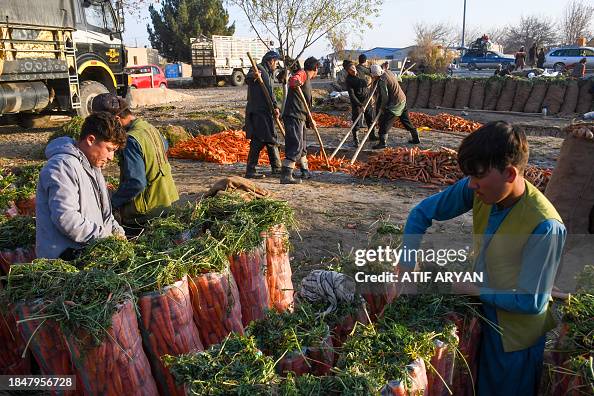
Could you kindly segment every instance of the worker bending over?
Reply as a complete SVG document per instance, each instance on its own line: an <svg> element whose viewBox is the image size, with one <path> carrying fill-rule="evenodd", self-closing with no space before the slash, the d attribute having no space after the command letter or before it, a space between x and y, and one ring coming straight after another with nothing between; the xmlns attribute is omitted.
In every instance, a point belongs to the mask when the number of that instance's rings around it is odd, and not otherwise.
<svg viewBox="0 0 594 396"><path fill-rule="evenodd" d="M346 84L347 89L351 103L352 113L352 121L355 122L361 113L364 111L364 118L368 128L372 126L374 115L373 107L371 103L363 110L364 106L367 102L371 93L370 89L367 85L367 81L363 78L359 77L357 69L351 60L345 60L343 63L343 68L347 71ZM352 134L353 140L353 146L359 147L358 131L364 123L362 118L357 124L353 126ZM375 133L375 128L371 131L370 140L377 141L378 139Z"/></svg>
<svg viewBox="0 0 594 396"><path fill-rule="evenodd" d="M410 133L412 139L408 142L415 145L420 143L418 132L409 119L406 101L406 97L400 86L396 77L391 71L385 71L378 65L371 65L371 75L378 85L377 90L377 101L376 105L377 111L381 113L379 120L379 143L372 147L375 149L382 149L387 147L387 135L398 117L404 126Z"/></svg>
<svg viewBox="0 0 594 396"><path fill-rule="evenodd" d="M454 292L479 296L482 303L483 316L489 321L483 324L478 377L478 395L485 396L536 395L541 373L546 333L555 326L549 301L566 236L566 230L557 211L542 193L523 177L528 160L529 150L524 131L505 122L490 122L466 137L459 148L458 163L466 177L443 191L424 200L411 211L404 230L404 243L409 250L418 248L422 236L435 220L442 221L454 218L472 210L474 242L474 271L483 273L486 279L484 285L457 284ZM412 269L414 262L402 263L404 269Z"/></svg>

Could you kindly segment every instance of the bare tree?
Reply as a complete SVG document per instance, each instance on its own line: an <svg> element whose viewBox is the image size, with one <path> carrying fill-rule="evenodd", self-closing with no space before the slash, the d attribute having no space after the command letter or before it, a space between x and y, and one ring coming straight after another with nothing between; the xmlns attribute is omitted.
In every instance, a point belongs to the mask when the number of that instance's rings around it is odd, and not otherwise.
<svg viewBox="0 0 594 396"><path fill-rule="evenodd" d="M445 46L446 47L453 46L459 39L455 28L451 25L443 22L439 23L429 24L420 22L413 25L417 45L428 45L428 44Z"/></svg>
<svg viewBox="0 0 594 396"><path fill-rule="evenodd" d="M585 3L581 0L572 0L566 5L561 21L561 30L562 40L564 44L575 44L578 38L583 37L590 38L592 34L591 27L592 16L594 12L594 6Z"/></svg>
<svg viewBox="0 0 594 396"><path fill-rule="evenodd" d="M348 37L348 33L346 29L342 27L338 27L327 33L327 41L328 39L330 49L337 55L347 49Z"/></svg>
<svg viewBox="0 0 594 396"><path fill-rule="evenodd" d="M265 42L267 38L273 38L279 45L279 49L283 58L288 57L296 59L303 55L304 51L339 26L355 31L364 28L371 28L370 18L378 13L383 0L372 2L365 0L228 0L233 4L237 6L242 10L251 26L261 41Z"/></svg>
<svg viewBox="0 0 594 396"><path fill-rule="evenodd" d="M548 18L532 15L534 16L523 16L518 25L509 25L503 40L504 50L508 52L516 51L523 46L527 48L536 42L538 46L549 47L557 44L558 38L558 28L554 21Z"/></svg>

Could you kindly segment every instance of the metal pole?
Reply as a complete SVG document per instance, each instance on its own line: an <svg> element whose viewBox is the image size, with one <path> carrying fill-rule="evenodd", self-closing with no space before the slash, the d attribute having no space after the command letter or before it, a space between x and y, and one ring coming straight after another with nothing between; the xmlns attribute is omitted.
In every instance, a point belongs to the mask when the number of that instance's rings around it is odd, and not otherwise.
<svg viewBox="0 0 594 396"><path fill-rule="evenodd" d="M461 47L464 47L465 45L465 33L466 15L466 0L464 0L464 5L463 18L462 37L461 43Z"/></svg>

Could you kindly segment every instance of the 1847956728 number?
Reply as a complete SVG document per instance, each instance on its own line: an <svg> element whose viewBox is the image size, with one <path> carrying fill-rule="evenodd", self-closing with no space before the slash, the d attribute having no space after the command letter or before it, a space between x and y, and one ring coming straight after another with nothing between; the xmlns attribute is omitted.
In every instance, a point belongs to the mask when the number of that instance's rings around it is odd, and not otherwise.
<svg viewBox="0 0 594 396"><path fill-rule="evenodd" d="M73 375L46 375L0 375L0 390L76 390L76 377Z"/></svg>

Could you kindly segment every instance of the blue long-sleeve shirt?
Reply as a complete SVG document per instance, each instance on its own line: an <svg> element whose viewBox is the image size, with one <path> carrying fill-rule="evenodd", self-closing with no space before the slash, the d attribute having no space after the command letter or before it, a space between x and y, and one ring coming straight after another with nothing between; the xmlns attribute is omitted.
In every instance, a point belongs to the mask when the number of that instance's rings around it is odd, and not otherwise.
<svg viewBox="0 0 594 396"><path fill-rule="evenodd" d="M111 197L113 208L120 208L131 201L147 187L148 183L146 176L146 169L141 146L135 138L128 136L126 145L120 157L121 177L120 184L118 188ZM168 151L168 142L162 138L165 146L165 151Z"/></svg>
<svg viewBox="0 0 594 396"><path fill-rule="evenodd" d="M524 248L518 285L517 289L513 291L495 291L487 286L480 289L480 298L485 305L487 315L496 323L496 317L495 308L517 313L536 314L543 310L550 297L550 293L559 264L566 235L566 230L563 224L556 220L545 220L536 227ZM420 245L422 236L432 224L433 220L443 221L451 219L470 211L473 205L473 191L469 187L469 178L465 178L439 193L424 200L411 211L404 229L404 237L403 244L409 249L417 249ZM484 247L478 258L475 270L485 272L484 254L490 240L512 208L500 209L493 204L485 234ZM410 269L414 268L415 263L409 262L402 262L403 267Z"/></svg>

